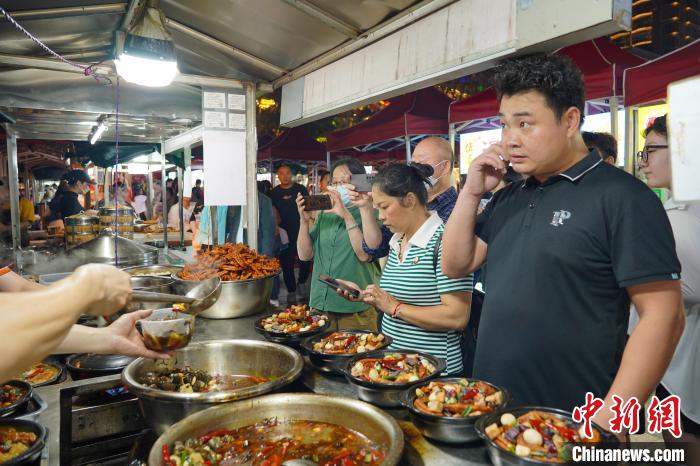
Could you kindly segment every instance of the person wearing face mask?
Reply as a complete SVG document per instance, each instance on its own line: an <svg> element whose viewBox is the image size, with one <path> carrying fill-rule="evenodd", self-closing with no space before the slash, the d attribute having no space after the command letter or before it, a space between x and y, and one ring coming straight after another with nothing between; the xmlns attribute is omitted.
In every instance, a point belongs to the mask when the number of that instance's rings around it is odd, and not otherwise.
<svg viewBox="0 0 700 466"><path fill-rule="evenodd" d="M429 137L422 140L415 148L412 155L412 162L430 165L433 169L433 174L428 179L429 183L427 209L431 211L435 211L443 222L447 222L457 200L457 191L453 186L451 177L454 161L454 156L452 148L447 140L439 137ZM349 193L351 201L361 210L363 225L361 246L368 260L376 260L388 255L390 248L389 244L392 234L390 230L377 222L370 194L357 192L351 189Z"/></svg>
<svg viewBox="0 0 700 466"><path fill-rule="evenodd" d="M695 458L687 464L700 464L700 384L700 251L697 245L700 234L700 204L684 204L674 201L672 195L664 206L674 233L676 252L681 263L682 272L681 283L685 315L685 328L670 364L655 393L661 400L670 394L679 396L681 400L681 421L683 436L677 441L693 443L691 454ZM645 176L649 187L671 189L671 165L666 115L655 119L645 131L645 147L638 155L640 167ZM640 318L634 311L630 316L634 327ZM675 440L668 432L664 432L664 438L667 443Z"/></svg>
<svg viewBox="0 0 700 466"><path fill-rule="evenodd" d="M89 185L95 184L83 170L72 170L65 177L68 185L68 189L62 195L58 204L57 209L61 219L77 214L86 210L80 203L78 199L80 195L85 195L89 190Z"/></svg>
<svg viewBox="0 0 700 466"><path fill-rule="evenodd" d="M296 200L300 221L297 248L300 260L305 261L313 260L313 266L309 304L311 308L322 311L330 316L334 329L358 328L376 330L376 313L370 304L359 302L350 302L337 295L334 290L319 281L319 275L324 274L337 279L351 280L364 288L378 282L379 268L375 263L368 263L369 259L360 247L362 218L358 208L351 205L349 193L346 185L350 183L352 174L365 174L365 169L359 161L352 159L336 161L331 170L332 183L327 193L331 198L333 207L329 210L319 212L314 223L309 212L305 211L305 203L302 195L298 193ZM355 238L353 247L351 237Z"/></svg>

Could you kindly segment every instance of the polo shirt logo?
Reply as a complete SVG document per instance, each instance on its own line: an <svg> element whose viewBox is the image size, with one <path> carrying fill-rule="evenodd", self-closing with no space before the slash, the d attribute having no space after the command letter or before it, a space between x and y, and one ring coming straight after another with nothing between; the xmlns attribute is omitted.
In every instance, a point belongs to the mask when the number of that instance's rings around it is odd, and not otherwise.
<svg viewBox="0 0 700 466"><path fill-rule="evenodd" d="M550 225L557 227L563 225L564 221L570 218L571 218L571 212L563 210L558 210L560 211L554 211L553 213L553 217L551 222Z"/></svg>

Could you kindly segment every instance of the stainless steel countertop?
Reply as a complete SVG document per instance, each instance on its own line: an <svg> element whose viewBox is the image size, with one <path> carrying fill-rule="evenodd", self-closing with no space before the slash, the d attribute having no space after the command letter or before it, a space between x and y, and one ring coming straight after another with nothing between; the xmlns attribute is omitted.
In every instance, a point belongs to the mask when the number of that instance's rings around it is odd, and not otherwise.
<svg viewBox="0 0 700 466"><path fill-rule="evenodd" d="M402 409L387 409L386 412L396 418L404 432L406 440L406 449L401 463L420 466L437 465L442 466L461 465L491 465L484 446L480 444L453 446L435 443L424 438L408 419L407 413ZM253 322L265 313L237 319L215 320L197 317L193 342L217 339L264 339L254 329ZM59 436L60 412L59 392L61 388L69 388L84 385L86 381L69 381L60 384L37 388L37 393L47 402L48 408L39 416L39 422L49 428L49 441L48 458L42 459L42 465L58 465L60 453ZM308 389L319 394L357 398L353 388L341 377L325 375L315 371L307 359L301 380ZM102 382L108 383L120 380L119 374L100 378L89 379L90 384Z"/></svg>

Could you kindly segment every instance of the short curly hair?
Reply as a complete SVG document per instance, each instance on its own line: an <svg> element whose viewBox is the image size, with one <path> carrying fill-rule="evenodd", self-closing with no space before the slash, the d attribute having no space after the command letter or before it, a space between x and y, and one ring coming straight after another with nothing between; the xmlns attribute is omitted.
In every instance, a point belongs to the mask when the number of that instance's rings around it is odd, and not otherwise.
<svg viewBox="0 0 700 466"><path fill-rule="evenodd" d="M580 125L584 123L585 109L585 85L581 71L569 57L562 55L545 54L541 53L507 60L499 65L494 76L494 84L499 101L505 96L512 96L521 92L536 91L543 94L549 107L553 110L557 118L561 118L565 111L571 107L579 108L581 115Z"/></svg>

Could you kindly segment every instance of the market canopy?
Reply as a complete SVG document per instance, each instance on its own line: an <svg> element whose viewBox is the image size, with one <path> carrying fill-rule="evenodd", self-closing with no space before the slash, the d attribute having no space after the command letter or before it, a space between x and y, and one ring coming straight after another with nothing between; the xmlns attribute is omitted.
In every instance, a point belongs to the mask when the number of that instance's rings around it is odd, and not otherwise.
<svg viewBox="0 0 700 466"><path fill-rule="evenodd" d="M326 146L329 151L336 151L361 146L367 146L388 140L401 139L412 136L429 135L440 135L448 133L447 113L451 101L444 93L430 87L388 100L389 105L358 125L345 129L335 131L329 134Z"/></svg>
<svg viewBox="0 0 700 466"><path fill-rule="evenodd" d="M643 64L644 60L628 53L613 45L605 38L594 39L560 49L554 53L568 55L577 65L583 74L586 88L586 100L592 100L621 95L623 88L623 74L625 70ZM484 91L466 99L451 105L449 111L449 123L451 124L493 117L498 113L499 105L494 88L490 88Z"/></svg>
<svg viewBox="0 0 700 466"><path fill-rule="evenodd" d="M105 168L114 166L117 162L117 145L109 142L92 145L86 143L76 144L76 152L75 156L78 160L85 161L90 161L100 167ZM151 154L159 149L158 145L150 144L140 144L120 143L118 147L118 164L127 163L138 156Z"/></svg>
<svg viewBox="0 0 700 466"><path fill-rule="evenodd" d="M636 67L627 69L624 74L625 106L639 105L666 99L667 87L670 83L700 74L700 40L696 40L688 45Z"/></svg>
<svg viewBox="0 0 700 466"><path fill-rule="evenodd" d="M257 157L258 162L268 160L321 161L326 161L326 151L325 146L315 140L305 127L298 127L285 129L278 137L259 147Z"/></svg>

